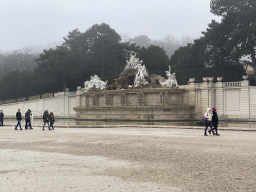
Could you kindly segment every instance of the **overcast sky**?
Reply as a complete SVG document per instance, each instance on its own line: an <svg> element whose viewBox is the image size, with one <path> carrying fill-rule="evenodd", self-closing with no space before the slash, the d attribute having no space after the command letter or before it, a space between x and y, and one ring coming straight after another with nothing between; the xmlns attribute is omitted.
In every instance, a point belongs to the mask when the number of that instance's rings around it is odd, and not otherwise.
<svg viewBox="0 0 256 192"><path fill-rule="evenodd" d="M106 23L118 33L126 34L132 37L140 35L147 35L152 39L161 39L168 35L171 35L178 39L185 35L189 35L194 38L201 36L201 31L205 31L209 22L213 19L219 19L210 13L210 0L0 0L0 47L3 51L18 49L32 44L41 45L43 46L50 43L62 40L69 32L77 28L82 32L86 31L90 27L94 24Z"/></svg>

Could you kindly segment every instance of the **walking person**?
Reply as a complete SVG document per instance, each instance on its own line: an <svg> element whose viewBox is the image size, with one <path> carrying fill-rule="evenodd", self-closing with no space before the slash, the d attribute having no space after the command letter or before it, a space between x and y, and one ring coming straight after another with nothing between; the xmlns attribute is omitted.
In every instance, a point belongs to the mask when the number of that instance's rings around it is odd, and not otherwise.
<svg viewBox="0 0 256 192"><path fill-rule="evenodd" d="M20 126L20 130L24 130L21 128L21 123L22 117L20 111L20 109L18 109L18 112L16 114L17 121L17 125L15 126L15 130L18 130L17 127Z"/></svg>
<svg viewBox="0 0 256 192"><path fill-rule="evenodd" d="M25 114L25 129L27 130L29 125L30 129L34 129L31 127L31 118L32 114L30 109L29 108Z"/></svg>
<svg viewBox="0 0 256 192"><path fill-rule="evenodd" d="M2 110L1 109L0 116L0 126L4 126L3 125L4 114Z"/></svg>
<svg viewBox="0 0 256 192"><path fill-rule="evenodd" d="M49 121L50 115L49 117L48 109L46 108L43 115L43 123L44 121L43 129L41 130L46 130L44 129L46 122L48 125L48 129L51 130L50 128Z"/></svg>
<svg viewBox="0 0 256 192"><path fill-rule="evenodd" d="M205 123L206 121L206 126L204 134L204 136L208 136L207 133L208 125L211 129L212 130L209 130L213 132L213 135L215 135L215 132L213 131L212 124L212 109L211 108L207 108L207 111L204 115L204 116L206 119Z"/></svg>
<svg viewBox="0 0 256 192"><path fill-rule="evenodd" d="M54 129L53 125L55 121L53 112L50 112L50 128L51 126L53 131Z"/></svg>
<svg viewBox="0 0 256 192"><path fill-rule="evenodd" d="M216 136L220 136L218 133L217 129L218 127L219 122L218 121L218 116L216 111L218 110L214 108L213 109L212 123L214 127L213 129L215 130Z"/></svg>

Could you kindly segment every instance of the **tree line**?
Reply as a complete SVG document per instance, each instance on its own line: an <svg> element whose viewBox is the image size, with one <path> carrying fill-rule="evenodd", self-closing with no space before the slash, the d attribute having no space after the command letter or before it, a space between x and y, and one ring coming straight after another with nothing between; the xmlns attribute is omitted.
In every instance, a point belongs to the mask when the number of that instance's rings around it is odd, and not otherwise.
<svg viewBox="0 0 256 192"><path fill-rule="evenodd" d="M77 29L70 32L64 37L64 41L61 45L48 49L44 49L42 53L38 55L31 54L28 49L22 52L24 59L24 64L20 63L18 55L14 54L6 55L0 58L4 59L13 57L18 58L13 62L18 66L16 67L11 63L4 60L1 66L5 69L0 82L0 100L24 97L49 92L56 92L66 90L67 87L72 91L76 90L77 86L83 86L84 80L89 80L92 75L96 74L101 77L111 77L116 76L123 71L130 54L138 53L146 64L148 69L152 72L157 69L166 70L168 67L169 59L162 47L152 45L146 48L138 46L134 43L126 42L121 42L121 38L119 34L107 24L103 23L94 25L84 32L81 32ZM5 66L9 67L7 72ZM156 63L158 64L156 69Z"/></svg>
<svg viewBox="0 0 256 192"><path fill-rule="evenodd" d="M174 68L179 70L190 69L225 66L231 66L230 69L234 65L239 65L243 64L252 66L256 72L255 54L256 38L256 1L246 0L211 0L210 7L213 14L222 18L220 22L213 20L208 25L206 31L202 32L202 36L194 41L194 43L190 43L186 46L181 47L174 52L170 59L170 65Z"/></svg>
<svg viewBox="0 0 256 192"><path fill-rule="evenodd" d="M84 80L89 80L91 76L95 74L106 79L109 77L115 77L123 71L130 54L138 53L137 55L143 62L150 73L155 73L168 70L168 64L175 70L200 69L214 67L230 66L230 71L234 65L249 64L256 68L255 59L255 48L256 42L255 37L256 23L255 18L256 10L256 2L247 0L211 0L211 12L223 18L220 23L212 20L205 32L203 32L201 37L186 45L179 47L175 39L170 36L166 37L164 43L154 41L143 35L128 39L128 41L124 41L118 33L107 24L96 24L92 26L84 32L75 29L69 32L64 38L64 42L54 48L45 49L39 54L35 55L26 49L17 51L8 55L0 54L0 73L1 77L0 86L0 100L31 96L37 94L62 91L68 88L72 91L76 90L77 86L83 86ZM177 44L176 50L169 50L169 54L165 50L167 45L174 48ZM251 60L242 60L245 56L249 56Z"/></svg>

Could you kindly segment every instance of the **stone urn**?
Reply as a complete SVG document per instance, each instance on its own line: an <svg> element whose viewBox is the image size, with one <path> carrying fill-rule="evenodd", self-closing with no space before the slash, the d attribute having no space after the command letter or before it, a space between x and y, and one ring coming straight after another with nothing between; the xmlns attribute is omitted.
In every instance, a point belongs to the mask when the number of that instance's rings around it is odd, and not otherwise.
<svg viewBox="0 0 256 192"><path fill-rule="evenodd" d="M241 77L245 80L244 81L248 80L248 75L244 75Z"/></svg>
<svg viewBox="0 0 256 192"><path fill-rule="evenodd" d="M223 80L223 77L217 77L217 81L220 82Z"/></svg>
<svg viewBox="0 0 256 192"><path fill-rule="evenodd" d="M194 83L195 82L195 78L190 78L189 81L189 83Z"/></svg>
<svg viewBox="0 0 256 192"><path fill-rule="evenodd" d="M209 77L203 77L203 81L206 82L209 80Z"/></svg>

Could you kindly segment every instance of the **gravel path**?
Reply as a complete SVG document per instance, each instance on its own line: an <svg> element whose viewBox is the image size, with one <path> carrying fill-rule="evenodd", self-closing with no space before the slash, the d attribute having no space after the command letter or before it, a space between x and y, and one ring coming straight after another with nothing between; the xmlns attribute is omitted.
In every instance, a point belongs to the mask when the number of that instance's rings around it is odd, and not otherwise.
<svg viewBox="0 0 256 192"><path fill-rule="evenodd" d="M203 137L203 130L155 128L148 129L144 128L110 128L84 129L74 128L70 129L58 128L53 131L42 131L39 127L32 130L15 131L10 127L0 127L0 152L1 156L0 167L0 176L1 182L0 191L90 191L94 192L103 191L119 192L179 191L256 191L256 132L228 131L222 131L220 137L214 136Z"/></svg>

